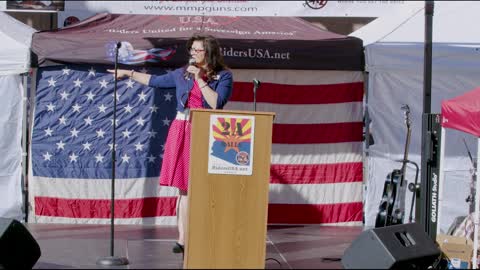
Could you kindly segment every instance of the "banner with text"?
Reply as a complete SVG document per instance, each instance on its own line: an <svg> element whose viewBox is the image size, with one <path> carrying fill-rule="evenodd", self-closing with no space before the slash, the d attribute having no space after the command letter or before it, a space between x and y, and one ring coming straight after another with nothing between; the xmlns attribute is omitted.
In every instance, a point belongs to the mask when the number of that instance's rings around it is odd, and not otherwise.
<svg viewBox="0 0 480 270"><path fill-rule="evenodd" d="M163 15L197 15L220 16L280 16L303 17L378 17L391 12L409 12L423 7L423 1L66 1L65 6L65 12L59 12L59 25L63 25L74 17L77 19L82 20L92 15L105 12L117 14L140 14Z"/></svg>

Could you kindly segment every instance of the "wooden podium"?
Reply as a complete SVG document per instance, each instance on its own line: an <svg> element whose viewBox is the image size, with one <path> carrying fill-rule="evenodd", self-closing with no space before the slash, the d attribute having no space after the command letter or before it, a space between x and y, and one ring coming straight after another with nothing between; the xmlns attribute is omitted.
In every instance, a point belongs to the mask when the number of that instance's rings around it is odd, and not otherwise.
<svg viewBox="0 0 480 270"><path fill-rule="evenodd" d="M243 268L258 269L265 267L267 216L272 136L272 126L274 113L218 110L192 109L190 116L192 120L190 172L188 195L188 207L184 264L185 269L195 269L239 269ZM250 158L251 175L239 175L237 171L221 174L209 171L216 169L232 169L237 165L212 166L209 161L215 153L211 146L212 138L210 132L217 137L240 134L244 138L249 131L248 126L242 127L238 120L245 120L244 117L253 119L253 132L250 136L253 140L250 155L238 154L242 149L235 149L237 141L230 136L226 143L217 142L216 146L223 146L226 153L235 153L238 161L244 166L245 158ZM224 155L218 151L220 147L216 147L217 154ZM214 123L223 123L215 127Z"/></svg>

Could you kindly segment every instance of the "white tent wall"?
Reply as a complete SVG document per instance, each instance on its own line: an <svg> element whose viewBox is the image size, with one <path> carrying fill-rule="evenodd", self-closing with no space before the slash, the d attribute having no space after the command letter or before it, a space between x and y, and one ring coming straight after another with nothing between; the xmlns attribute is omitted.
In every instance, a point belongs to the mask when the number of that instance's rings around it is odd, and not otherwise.
<svg viewBox="0 0 480 270"><path fill-rule="evenodd" d="M19 74L27 72L30 66L30 47L32 35L36 30L26 25L3 12L0 12L0 38L1 42L0 47L1 50L0 55L0 75Z"/></svg>
<svg viewBox="0 0 480 270"><path fill-rule="evenodd" d="M376 144L370 146L367 161L367 172L365 200L365 221L367 226L373 226L381 199L383 188L387 174L394 169L400 169L402 163L394 161L403 159L406 131L403 111L399 108L404 104L410 105L412 124L412 133L409 159L421 165L421 144L423 100L424 33L425 21L424 9L397 16L383 16L350 35L364 39L366 60L366 70L368 74L368 111L372 122L370 126ZM475 25L480 9L480 3L473 1L435 1L433 24L432 96L431 101L431 113L439 113L441 100L455 97L480 85L480 77L478 71L480 63L480 29ZM455 217L468 214L468 207L465 198L469 195L471 178L470 173L471 165L463 139L464 137L473 156L476 152L476 141L460 132L449 130L447 134L448 142L445 151L445 180L443 193L444 201L440 223L441 231L446 232ZM409 164L406 177L410 183L415 180L415 168ZM407 191L406 208L408 217L410 206L411 192Z"/></svg>
<svg viewBox="0 0 480 270"><path fill-rule="evenodd" d="M22 205L22 190L21 185L22 163L22 147L21 143L22 131L23 105L23 89L21 75L7 75L5 76L0 76L0 92L2 97L0 100L0 131L0 151L2 154L0 161L0 196L1 200L0 207L0 217L6 217L21 220L23 216Z"/></svg>
<svg viewBox="0 0 480 270"><path fill-rule="evenodd" d="M0 104L0 150L2 154L0 161L0 217L13 218L20 220L23 218L24 212L22 205L22 160L24 151L22 148L22 134L27 134L21 127L26 116L24 113L24 107L26 103L23 84L24 73L28 72L30 65L30 48L32 35L36 30L13 18L4 12L0 12L0 91L1 95Z"/></svg>

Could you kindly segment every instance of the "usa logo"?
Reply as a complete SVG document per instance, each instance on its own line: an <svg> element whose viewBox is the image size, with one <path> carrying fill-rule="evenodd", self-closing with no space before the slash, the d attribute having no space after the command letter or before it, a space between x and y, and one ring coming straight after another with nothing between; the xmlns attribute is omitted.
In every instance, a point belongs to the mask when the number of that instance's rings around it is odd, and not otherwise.
<svg viewBox="0 0 480 270"><path fill-rule="evenodd" d="M312 9L320 9L324 7L325 7L328 2L327 0L322 0L324 1L305 1L304 7L305 6L307 6Z"/></svg>

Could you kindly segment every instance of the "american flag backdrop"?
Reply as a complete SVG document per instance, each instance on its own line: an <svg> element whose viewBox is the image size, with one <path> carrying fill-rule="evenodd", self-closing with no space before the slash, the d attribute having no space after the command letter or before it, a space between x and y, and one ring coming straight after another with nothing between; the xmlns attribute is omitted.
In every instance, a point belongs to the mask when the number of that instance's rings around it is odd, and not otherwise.
<svg viewBox="0 0 480 270"><path fill-rule="evenodd" d="M234 70L234 94L225 109L253 111L253 77L263 82L257 92L257 110L275 112L269 202L269 223L294 224L359 225L362 219L362 118L363 78L361 72L341 71L272 70ZM30 152L30 220L35 222L68 223L109 223L111 185L113 109L113 76L105 71L103 66L68 66L41 68L37 75L36 105ZM175 115L175 89L153 89L130 80L120 80L118 84L116 144L117 155L116 170L115 216L117 224L158 224L171 225L176 223L175 213L176 189L157 185L165 139L169 126ZM158 74L166 71L150 68L146 72Z"/></svg>

